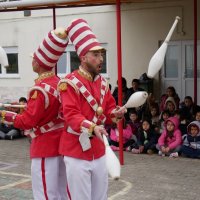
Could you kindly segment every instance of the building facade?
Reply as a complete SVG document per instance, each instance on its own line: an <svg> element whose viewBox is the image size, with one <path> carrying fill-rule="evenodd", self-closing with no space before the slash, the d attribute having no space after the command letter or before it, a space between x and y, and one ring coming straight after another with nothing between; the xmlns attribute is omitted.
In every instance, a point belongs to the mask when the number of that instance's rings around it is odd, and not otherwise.
<svg viewBox="0 0 200 200"><path fill-rule="evenodd" d="M121 6L121 25L122 47L122 75L127 79L128 87L130 87L133 78L140 78L142 74L147 73L148 65L151 58L165 38L174 21L176 16L180 16L182 20L178 24L172 36L166 57L165 65L153 80L153 92L158 99L169 85L173 85L176 89L182 101L185 95L189 95L193 97L193 48L194 30L193 1L183 0L174 0L172 1L159 1L152 3L123 3ZM49 9L47 10L39 10L31 11L30 16L24 16L26 15L23 11L17 12L10 12L0 13L0 27L1 31L0 44L6 51L9 57L10 65L7 69L0 67L0 102L16 101L20 96L26 96L28 90L34 83L36 76L32 70L30 53L34 52L49 30L53 30L53 11ZM117 77L117 38L116 15L116 8L113 4L109 6L98 6L78 8L74 8L56 9L56 26L67 27L70 21L76 18L84 18L90 25L97 36L100 42L107 50L105 59L103 74L110 82L113 89L116 85ZM78 67L79 63L73 45L69 44L65 53L59 61L57 71L59 76L63 77L68 73ZM198 43L198 77L200 79L200 43ZM198 42L200 38L199 25L198 27ZM198 94L198 104L200 104L200 94ZM198 11L198 20L200 17L200 12ZM200 87L200 82L198 79L198 86Z"/></svg>

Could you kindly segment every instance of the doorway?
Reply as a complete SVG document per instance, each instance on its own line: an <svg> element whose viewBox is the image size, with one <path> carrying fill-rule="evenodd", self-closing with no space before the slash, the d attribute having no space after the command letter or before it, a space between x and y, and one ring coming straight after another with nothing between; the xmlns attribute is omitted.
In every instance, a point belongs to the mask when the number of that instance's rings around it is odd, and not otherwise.
<svg viewBox="0 0 200 200"><path fill-rule="evenodd" d="M191 96L194 100L194 56L193 41L172 41L174 42L170 42L167 51L165 59L164 66L161 71L160 77L161 79L161 94L165 93L167 87L170 86L174 86L181 100L182 101L183 101L185 96ZM198 40L197 53L197 88L200 88L200 43ZM199 106L200 102L200 91L199 93L197 89L197 103Z"/></svg>

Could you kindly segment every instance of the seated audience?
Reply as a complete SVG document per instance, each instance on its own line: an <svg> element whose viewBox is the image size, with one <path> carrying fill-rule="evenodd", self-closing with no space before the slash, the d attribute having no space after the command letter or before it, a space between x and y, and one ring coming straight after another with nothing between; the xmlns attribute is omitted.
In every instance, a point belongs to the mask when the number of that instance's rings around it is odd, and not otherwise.
<svg viewBox="0 0 200 200"><path fill-rule="evenodd" d="M123 147L125 151L126 149L127 148L135 142L132 138L132 131L131 127L125 120L124 118L123 123ZM119 150L119 132L118 128L116 124L113 124L113 126L110 131L110 142L109 140L111 148L115 151Z"/></svg>
<svg viewBox="0 0 200 200"><path fill-rule="evenodd" d="M128 90L128 97L129 97L134 93L138 91L143 91L145 90L139 87L140 81L139 79L133 79L132 82L132 88L131 86Z"/></svg>
<svg viewBox="0 0 200 200"><path fill-rule="evenodd" d="M154 131L151 126L151 122L147 119L144 119L142 122L142 126L140 130L139 129L137 137L137 141L136 143L132 145L132 150L131 148L132 153L136 154L143 153L152 154L154 153L156 149L156 145L157 141L156 140L156 136Z"/></svg>
<svg viewBox="0 0 200 200"><path fill-rule="evenodd" d="M159 131L159 118L160 114L159 111L159 107L155 104L156 105L152 105L150 108L150 117L152 126L155 132L158 133Z"/></svg>
<svg viewBox="0 0 200 200"><path fill-rule="evenodd" d="M182 155L187 157L194 158L200 158L200 125L198 121L193 121L188 125L187 134L186 133L183 137L183 144L181 148L181 151Z"/></svg>
<svg viewBox="0 0 200 200"><path fill-rule="evenodd" d="M151 107L155 107L157 108L158 106L158 110L160 113L159 109L159 105L157 101L156 100L155 96L151 93L148 95L148 97L144 105L143 106L143 113L142 118L149 118L151 116L150 109Z"/></svg>
<svg viewBox="0 0 200 200"><path fill-rule="evenodd" d="M161 113L165 108L165 104L167 103L165 103L168 97L173 97L174 101L175 101L176 109L180 108L179 107L180 98L179 97L177 93L176 92L175 88L173 86L169 86L166 91L166 94L164 94L161 96L160 109Z"/></svg>
<svg viewBox="0 0 200 200"><path fill-rule="evenodd" d="M187 113L186 118L189 121L191 121L195 119L195 115L197 111L200 111L200 106L196 105L193 101L192 97L191 96L187 96L184 98L184 102L182 102L180 106L181 106L180 110L185 113Z"/></svg>
<svg viewBox="0 0 200 200"><path fill-rule="evenodd" d="M22 137L24 134L23 135L23 130L18 129L16 128L12 125L11 125L0 123L0 139L4 139L11 140ZM25 108L14 107L10 106L11 107L7 107L6 110L18 113L22 113L23 112ZM19 100L19 102L14 102L10 104L12 105L26 105L27 101L25 97L20 97Z"/></svg>
<svg viewBox="0 0 200 200"><path fill-rule="evenodd" d="M179 126L179 130L180 130L182 135L187 134L187 127L190 122L190 120L189 122L186 118L186 114L187 113L183 112L183 110L176 110L174 114L174 116L178 118L180 123Z"/></svg>
<svg viewBox="0 0 200 200"><path fill-rule="evenodd" d="M195 120L199 122L200 124L200 111L197 111L195 115Z"/></svg>
<svg viewBox="0 0 200 200"><path fill-rule="evenodd" d="M170 114L168 110L164 110L160 115L159 126L159 134L161 134L165 129L165 125L166 121L170 116Z"/></svg>
<svg viewBox="0 0 200 200"><path fill-rule="evenodd" d="M157 143L156 147L159 151L158 154L164 156L166 155L172 157L178 157L178 152L180 151L182 140L181 133L179 129L178 130L179 123L179 119L176 117L171 117L167 119L165 125L166 128L161 135L158 140L158 145Z"/></svg>
<svg viewBox="0 0 200 200"><path fill-rule="evenodd" d="M18 138L22 137L21 136L21 134L20 130L15 128L11 125L7 125L7 124L0 123L0 139L4 139L11 140Z"/></svg>
<svg viewBox="0 0 200 200"><path fill-rule="evenodd" d="M139 119L138 118L138 114L135 109L132 109L129 113L129 119L128 123L131 127L132 130L132 134L135 135L137 134L138 130L141 126L141 123Z"/></svg>
<svg viewBox="0 0 200 200"><path fill-rule="evenodd" d="M24 105L25 107L24 108L20 108L19 113L21 114L23 112L27 105L27 99L24 97L20 97L19 100L19 105Z"/></svg>
<svg viewBox="0 0 200 200"><path fill-rule="evenodd" d="M128 98L127 93L128 95L128 90L127 83L126 79L123 77L122 78L122 103L123 105L127 102ZM116 86L112 94L115 100L117 105L118 105L118 86L117 87ZM117 80L117 85L118 85L118 81Z"/></svg>
<svg viewBox="0 0 200 200"><path fill-rule="evenodd" d="M173 97L168 97L165 102L165 104L164 108L169 111L170 115L170 116L174 116L175 111L177 108L176 104Z"/></svg>

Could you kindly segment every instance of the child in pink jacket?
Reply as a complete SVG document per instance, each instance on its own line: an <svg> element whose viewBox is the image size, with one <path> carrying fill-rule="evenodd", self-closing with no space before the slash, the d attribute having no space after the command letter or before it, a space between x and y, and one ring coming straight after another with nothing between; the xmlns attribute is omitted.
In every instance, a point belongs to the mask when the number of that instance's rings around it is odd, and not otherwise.
<svg viewBox="0 0 200 200"><path fill-rule="evenodd" d="M158 154L163 156L167 155L171 157L178 157L178 152L180 151L182 140L182 138L180 130L178 129L179 123L179 119L176 117L171 117L167 119L165 125L165 130L164 130L159 138L158 143L156 146L159 151Z"/></svg>
<svg viewBox="0 0 200 200"><path fill-rule="evenodd" d="M123 145L124 149L125 149L134 143L134 139L133 141L132 136L133 136L131 127L124 119L123 128ZM111 148L115 151L119 150L119 134L118 127L115 125L114 124L110 131L110 142Z"/></svg>

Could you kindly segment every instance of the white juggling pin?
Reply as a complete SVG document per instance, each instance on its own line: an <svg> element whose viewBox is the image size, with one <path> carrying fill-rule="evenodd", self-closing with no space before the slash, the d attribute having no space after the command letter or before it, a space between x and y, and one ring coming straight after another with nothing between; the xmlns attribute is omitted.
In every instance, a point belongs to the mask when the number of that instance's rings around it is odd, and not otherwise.
<svg viewBox="0 0 200 200"><path fill-rule="evenodd" d="M130 96L130 97L127 102L123 107L127 108L138 107L144 104L148 96L148 93L144 91L139 91L134 93Z"/></svg>
<svg viewBox="0 0 200 200"><path fill-rule="evenodd" d="M149 63L147 76L150 78L152 78L158 73L162 66L164 62L164 60L166 53L169 41L175 29L178 22L181 18L178 16L177 16L167 36L163 43L160 47L152 57Z"/></svg>
<svg viewBox="0 0 200 200"><path fill-rule="evenodd" d="M148 93L144 91L140 91L133 93L129 98L127 102L124 106L120 107L121 108L117 111L125 111L126 113L127 109L128 108L134 108L134 107L136 108L144 104L145 103L148 96Z"/></svg>
<svg viewBox="0 0 200 200"><path fill-rule="evenodd" d="M106 149L105 148L106 154L105 152L106 160L106 166L108 170L108 172L111 178L115 179L113 180L118 180L120 178L121 168L120 163L117 157L109 145L107 138L104 134L103 137L103 139Z"/></svg>
<svg viewBox="0 0 200 200"><path fill-rule="evenodd" d="M27 105L22 105L18 104L20 105L7 104L0 103L0 107L7 107L20 108L25 108L26 106Z"/></svg>
<svg viewBox="0 0 200 200"><path fill-rule="evenodd" d="M8 60L7 55L4 49L0 46L0 64L5 67L8 66Z"/></svg>

